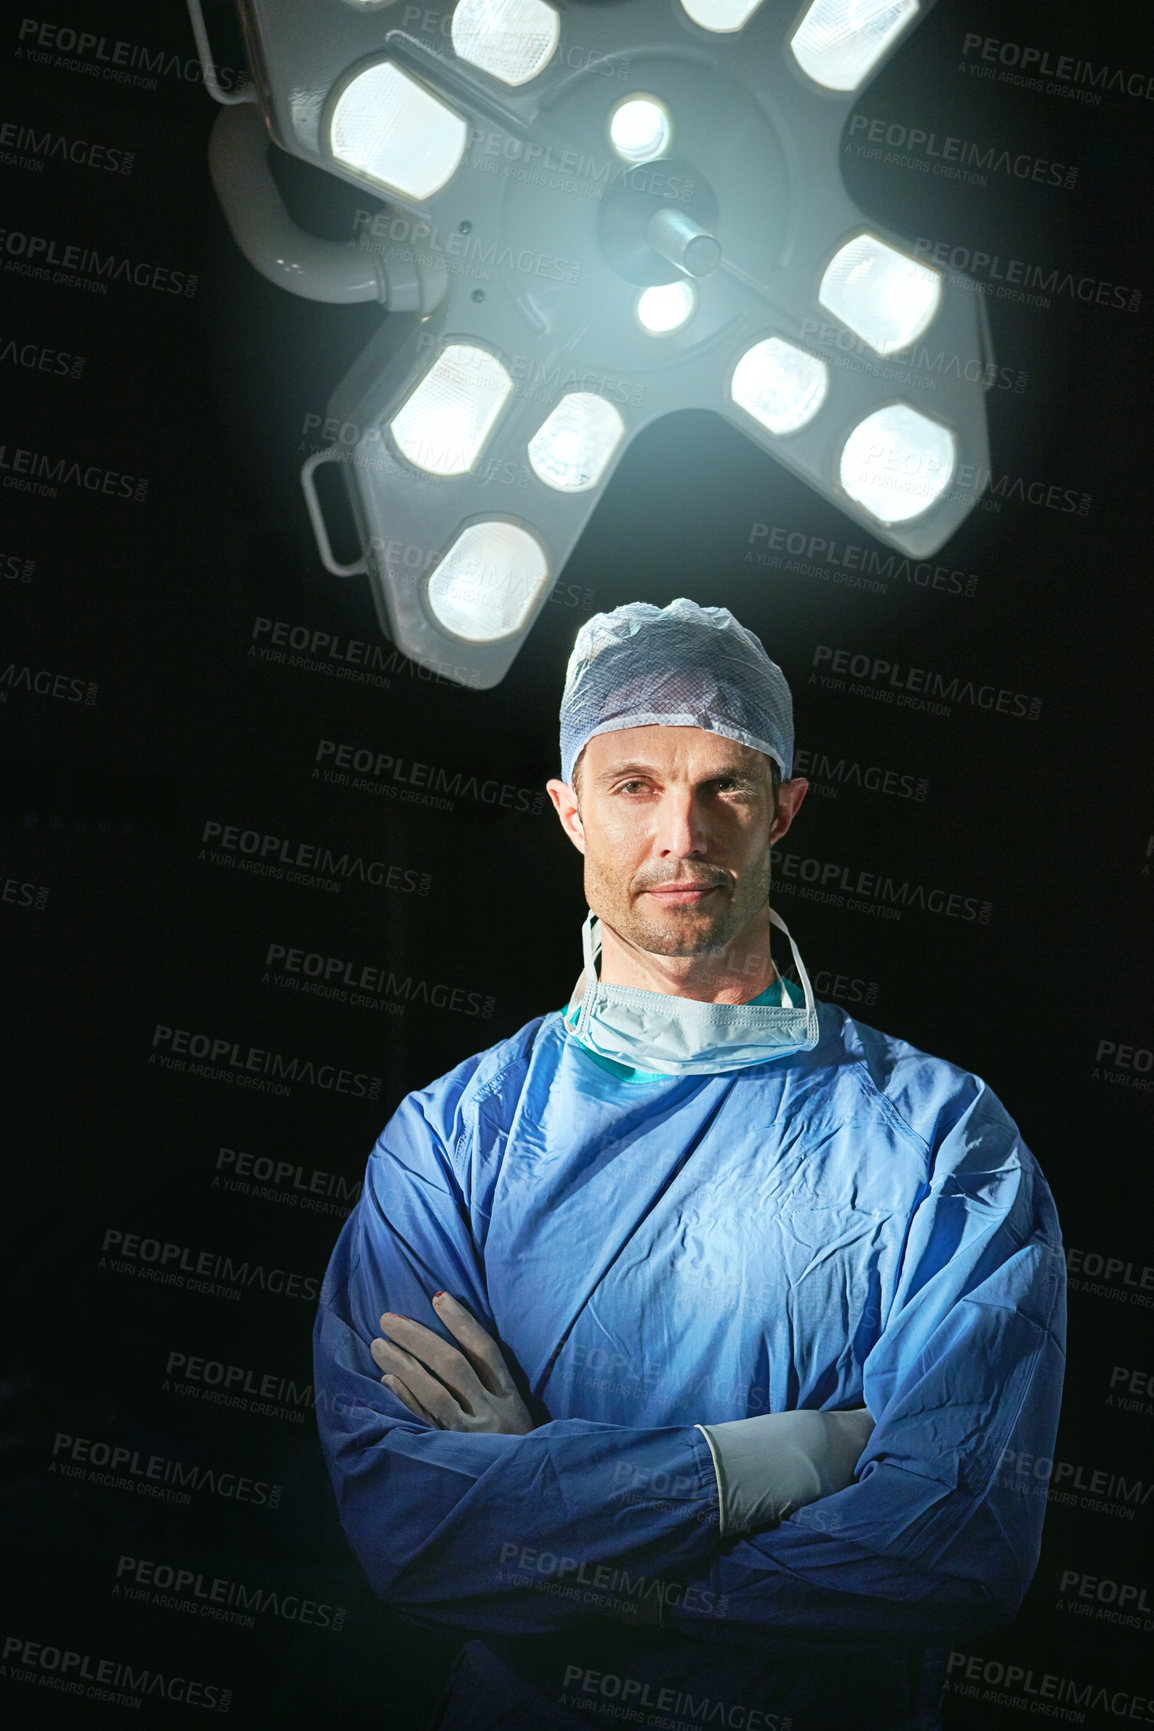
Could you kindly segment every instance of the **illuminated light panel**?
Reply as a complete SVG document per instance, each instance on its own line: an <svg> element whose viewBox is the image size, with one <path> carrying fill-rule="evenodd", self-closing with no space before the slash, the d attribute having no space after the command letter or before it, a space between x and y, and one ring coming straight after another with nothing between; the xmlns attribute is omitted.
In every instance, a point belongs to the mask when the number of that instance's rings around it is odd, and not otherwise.
<svg viewBox="0 0 1154 1731"><path fill-rule="evenodd" d="M457 56L513 87L524 84L539 74L550 61L559 40L560 23L557 11L543 0L460 0L451 20L451 39Z"/></svg>
<svg viewBox="0 0 1154 1731"><path fill-rule="evenodd" d="M942 293L940 273L867 233L854 238L838 250L824 272L818 292L818 301L879 354L888 355L906 348L925 332L938 311Z"/></svg>
<svg viewBox="0 0 1154 1731"><path fill-rule="evenodd" d="M644 289L638 297L635 306L635 315L638 322L649 335L659 336L669 334L683 326L693 314L697 300L696 290L691 282L681 279L669 284L655 285Z"/></svg>
<svg viewBox="0 0 1154 1731"><path fill-rule="evenodd" d="M638 164L659 157L667 150L672 136L672 125L668 113L662 104L647 96L631 96L620 103L613 112L610 122L610 138L614 148L621 157L632 164Z"/></svg>
<svg viewBox="0 0 1154 1731"><path fill-rule="evenodd" d="M548 560L538 540L512 522L495 519L470 525L461 532L428 578L426 593L428 606L440 628L473 643L493 643L523 629L550 578Z"/></svg>
<svg viewBox="0 0 1154 1731"><path fill-rule="evenodd" d="M949 487L956 465L957 451L955 437L948 427L925 416L906 404L891 404L866 417L848 437L840 459L840 483L848 495L884 525L908 521L929 509Z"/></svg>
<svg viewBox="0 0 1154 1731"><path fill-rule="evenodd" d="M682 8L690 18L701 27L715 33L730 33L741 29L748 19L759 6L763 0L681 0Z"/></svg>
<svg viewBox="0 0 1154 1731"><path fill-rule="evenodd" d="M567 395L557 404L528 445L528 458L534 473L547 485L561 492L585 492L598 483L612 459L625 433L625 424L617 408L596 393L579 392Z"/></svg>
<svg viewBox="0 0 1154 1731"><path fill-rule="evenodd" d="M453 344L446 347L389 424L397 449L414 465L430 473L446 476L468 472L473 466L515 385L501 362L487 350L469 344Z"/></svg>
<svg viewBox="0 0 1154 1731"><path fill-rule="evenodd" d="M467 143L467 122L422 85L394 64L383 60L355 75L337 98L329 126L329 146L336 161L370 181L408 199L423 200L444 187L459 165Z"/></svg>
<svg viewBox="0 0 1154 1731"><path fill-rule="evenodd" d="M789 43L798 65L815 82L828 89L846 92L856 90L918 9L919 0L814 0Z"/></svg>
<svg viewBox="0 0 1154 1731"><path fill-rule="evenodd" d="M828 386L828 369L819 358L780 338L772 337L757 343L745 353L735 368L731 386L732 400L774 435L784 435L796 431L808 423L818 411L825 398Z"/></svg>

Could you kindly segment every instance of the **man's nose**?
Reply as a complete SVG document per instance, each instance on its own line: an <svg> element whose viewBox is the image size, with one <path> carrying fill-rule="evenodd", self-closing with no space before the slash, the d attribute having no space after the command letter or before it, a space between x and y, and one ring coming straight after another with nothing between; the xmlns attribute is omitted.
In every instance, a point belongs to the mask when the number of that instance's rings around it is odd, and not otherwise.
<svg viewBox="0 0 1154 1731"><path fill-rule="evenodd" d="M706 850L703 817L699 804L691 790L666 789L658 807L656 841L661 852L668 856L684 858L702 855Z"/></svg>

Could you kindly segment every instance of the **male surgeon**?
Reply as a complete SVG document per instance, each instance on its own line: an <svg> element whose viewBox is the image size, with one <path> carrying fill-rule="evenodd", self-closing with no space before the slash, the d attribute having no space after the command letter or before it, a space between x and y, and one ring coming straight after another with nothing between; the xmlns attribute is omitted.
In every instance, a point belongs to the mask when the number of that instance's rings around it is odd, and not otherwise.
<svg viewBox="0 0 1154 1731"><path fill-rule="evenodd" d="M469 1632L436 1722L455 1731L527 1731L619 1721L676 1727L713 1723L775 1731L923 1731L938 1724L945 1647L1011 1619L1037 1564L1044 1499L1003 1461L1053 1453L1064 1358L1064 1268L1051 1193L1014 1123L983 1081L817 1002L796 949L797 984L780 974L771 950L770 852L796 818L808 784L792 776L792 702L782 671L728 611L680 601L622 606L583 625L569 664L561 715L562 778L548 788L564 831L585 859L584 968L566 1010L547 1013L403 1101L370 1156L362 1198L338 1239L324 1286L314 1342L322 1440L347 1534L376 1592L415 1622Z"/></svg>

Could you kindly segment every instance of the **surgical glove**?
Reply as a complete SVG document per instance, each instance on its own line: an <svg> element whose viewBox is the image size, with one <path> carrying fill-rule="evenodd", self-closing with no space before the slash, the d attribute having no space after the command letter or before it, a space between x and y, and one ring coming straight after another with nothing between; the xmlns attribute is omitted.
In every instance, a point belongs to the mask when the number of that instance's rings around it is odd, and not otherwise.
<svg viewBox="0 0 1154 1731"><path fill-rule="evenodd" d="M875 1425L867 1407L840 1412L802 1410L770 1414L708 1426L698 1425L709 1443L718 1482L722 1537L727 1538L771 1525L798 1508L849 1486L854 1480L856 1466Z"/></svg>
<svg viewBox="0 0 1154 1731"><path fill-rule="evenodd" d="M437 1429L523 1435L535 1428L497 1345L462 1303L442 1291L431 1300L436 1316L459 1343L460 1350L418 1322L389 1312L380 1318L383 1338L374 1339L370 1349L375 1363L385 1373L380 1380L410 1411Z"/></svg>

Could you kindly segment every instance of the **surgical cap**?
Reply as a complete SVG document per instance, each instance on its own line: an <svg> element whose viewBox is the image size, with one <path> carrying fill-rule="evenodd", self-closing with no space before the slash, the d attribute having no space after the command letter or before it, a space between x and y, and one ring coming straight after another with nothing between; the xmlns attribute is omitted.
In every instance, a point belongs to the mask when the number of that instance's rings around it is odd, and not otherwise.
<svg viewBox="0 0 1154 1731"><path fill-rule="evenodd" d="M654 724L695 727L726 737L765 753L777 762L785 779L791 777L794 737L791 694L781 669L768 656L759 638L722 607L705 607L680 597L663 609L648 603L631 603L592 617L580 628L568 666L560 719L562 778L570 783L574 764L590 738L603 733Z"/></svg>

